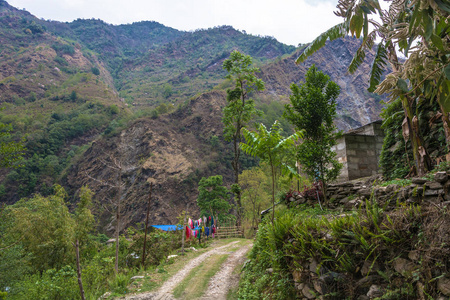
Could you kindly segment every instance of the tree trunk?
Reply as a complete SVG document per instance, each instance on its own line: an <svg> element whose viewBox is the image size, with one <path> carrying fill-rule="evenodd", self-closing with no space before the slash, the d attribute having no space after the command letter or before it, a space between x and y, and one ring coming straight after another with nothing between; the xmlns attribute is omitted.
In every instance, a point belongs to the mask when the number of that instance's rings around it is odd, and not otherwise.
<svg viewBox="0 0 450 300"><path fill-rule="evenodd" d="M275 176L274 167L272 161L270 161L272 174L272 225L274 225L274 220L275 202Z"/></svg>
<svg viewBox="0 0 450 300"><path fill-rule="evenodd" d="M148 203L146 215L145 231L144 238L143 250L142 259L142 266L144 269L145 271L145 264L146 246L146 240L148 228L149 213L151 204L151 199L153 183L151 183L150 186L150 190Z"/></svg>
<svg viewBox="0 0 450 300"><path fill-rule="evenodd" d="M419 131L418 122L417 118L412 111L411 104L412 102L407 95L400 97L404 111L405 116L407 120L413 152L414 162L415 160L416 171L419 176L423 176L430 169L431 165L431 160L425 148ZM389 61L394 72L399 72L399 64L397 55L395 50L392 44L388 45L389 53ZM414 117L416 121L414 126L413 122Z"/></svg>
<svg viewBox="0 0 450 300"><path fill-rule="evenodd" d="M116 242L115 260L115 273L116 275L118 274L118 270L119 252L119 244L120 218L120 207L121 206L117 205L116 216L116 225L115 238Z"/></svg>
<svg viewBox="0 0 450 300"><path fill-rule="evenodd" d="M450 151L450 122L449 113L446 112L441 104L440 105L442 116L443 126L446 140L447 152L448 154Z"/></svg>
<svg viewBox="0 0 450 300"><path fill-rule="evenodd" d="M240 155L239 142L239 138L236 136L234 139L234 147L235 155L233 163L234 174L235 178L235 183L238 187L239 185L239 161ZM240 188L236 193L237 213L237 218L236 222L239 227L241 223L241 209L242 211L241 197ZM240 128L236 130L236 135L240 134L240 132L241 128ZM240 124L237 125L240 127Z"/></svg>
<svg viewBox="0 0 450 300"><path fill-rule="evenodd" d="M79 241L77 238L75 245L76 258L77 274L78 283L80 291L81 299L84 300L85 300L84 290L83 287L81 275L80 259L79 250Z"/></svg>
<svg viewBox="0 0 450 300"><path fill-rule="evenodd" d="M121 208L121 204L122 184L122 166L120 163L118 166L119 179L118 177L118 191L116 197L117 197L116 201L117 205L116 218L116 231L115 235L116 241L115 265L115 272L116 276L118 273L119 253L119 240L120 226Z"/></svg>
<svg viewBox="0 0 450 300"><path fill-rule="evenodd" d="M431 160L424 146L419 130L418 118L413 114L411 104L410 98L406 96L401 98L401 100L406 118L409 131L409 135L411 142L413 152L413 156L415 164L417 175L424 176L431 167Z"/></svg>
<svg viewBox="0 0 450 300"><path fill-rule="evenodd" d="M182 241L182 253L184 253L185 240L186 230L186 218L189 205L190 204L187 204L185 213L184 214L183 228Z"/></svg>

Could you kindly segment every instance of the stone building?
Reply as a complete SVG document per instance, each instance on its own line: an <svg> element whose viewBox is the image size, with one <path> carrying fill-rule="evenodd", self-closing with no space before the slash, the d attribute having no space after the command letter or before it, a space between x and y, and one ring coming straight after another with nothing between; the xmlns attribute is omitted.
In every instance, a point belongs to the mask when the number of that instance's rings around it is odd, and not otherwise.
<svg viewBox="0 0 450 300"><path fill-rule="evenodd" d="M345 181L374 175L379 172L379 167L378 165L383 143L384 133L381 127L382 121L378 120L358 128L349 131L343 134L343 136L337 140L337 145L332 148L337 154L338 161L343 164L343 168L337 180L338 181Z"/></svg>

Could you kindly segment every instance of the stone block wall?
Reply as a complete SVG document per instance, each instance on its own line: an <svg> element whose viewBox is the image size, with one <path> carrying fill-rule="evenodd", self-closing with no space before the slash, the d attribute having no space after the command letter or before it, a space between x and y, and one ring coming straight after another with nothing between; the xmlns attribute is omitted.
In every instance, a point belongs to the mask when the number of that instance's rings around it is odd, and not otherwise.
<svg viewBox="0 0 450 300"><path fill-rule="evenodd" d="M337 145L333 149L337 155L338 161L343 164L343 168L337 181L341 182L374 175L379 172L379 167L378 165L383 143L384 134L381 128L381 122L375 122L351 131L345 134L337 141Z"/></svg>

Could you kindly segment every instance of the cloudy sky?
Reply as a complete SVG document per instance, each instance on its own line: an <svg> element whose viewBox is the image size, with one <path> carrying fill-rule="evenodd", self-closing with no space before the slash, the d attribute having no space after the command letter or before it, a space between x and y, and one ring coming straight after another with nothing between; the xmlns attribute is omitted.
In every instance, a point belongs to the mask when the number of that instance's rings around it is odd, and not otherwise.
<svg viewBox="0 0 450 300"><path fill-rule="evenodd" d="M110 24L125 24L143 20L156 21L170 27L185 31L212 27L220 25L231 25L235 28L255 35L272 36L283 43L295 45L312 41L315 37L337 23L342 21L333 14L338 0L279 0L275 1L263 0L7 0L9 4L20 9L25 9L39 18L61 21L71 21L78 18L92 18L101 19Z"/></svg>

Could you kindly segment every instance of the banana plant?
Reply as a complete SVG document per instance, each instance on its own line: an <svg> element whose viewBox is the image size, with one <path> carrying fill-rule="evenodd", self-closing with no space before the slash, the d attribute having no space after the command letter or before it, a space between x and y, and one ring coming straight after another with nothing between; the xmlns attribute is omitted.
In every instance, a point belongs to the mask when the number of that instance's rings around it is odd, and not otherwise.
<svg viewBox="0 0 450 300"><path fill-rule="evenodd" d="M274 221L275 199L276 168L280 168L288 173L293 169L284 164L287 158L287 155L291 153L296 141L303 136L303 132L297 132L288 137L283 138L282 133L282 129L278 121L275 121L270 130L267 129L264 124L260 123L258 126L256 131L251 131L244 128L243 131L245 142L240 144L240 148L246 153L252 156L256 156L262 160L268 162L271 168L272 186L272 225Z"/></svg>
<svg viewBox="0 0 450 300"><path fill-rule="evenodd" d="M349 72L353 73L366 58L366 53L374 47L376 39L380 40L372 65L368 90L379 94L388 93L391 101L400 98L403 106L405 117L405 138L411 139L416 170L419 175L423 175L430 167L430 160L420 135L416 107L420 101L438 101L441 109L448 150L450 149L450 27L448 20L450 13L450 4L443 0L403 0L385 1L390 3L388 10L382 10L379 0L339 0L335 14L345 20L328 30L315 39L296 60L297 64L303 62L315 52L325 45L326 41L344 37L349 34L363 40L348 68ZM382 81L383 75L389 62L392 70ZM397 52L405 55L406 60L398 60Z"/></svg>

